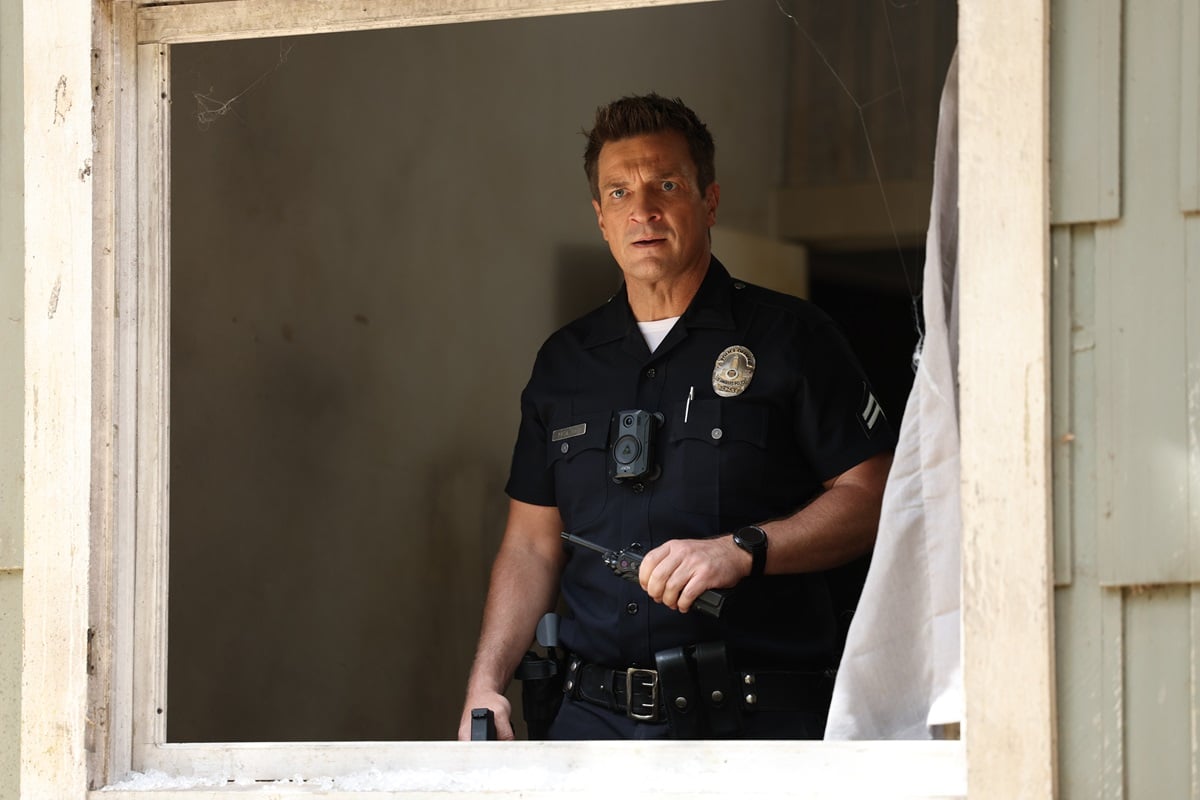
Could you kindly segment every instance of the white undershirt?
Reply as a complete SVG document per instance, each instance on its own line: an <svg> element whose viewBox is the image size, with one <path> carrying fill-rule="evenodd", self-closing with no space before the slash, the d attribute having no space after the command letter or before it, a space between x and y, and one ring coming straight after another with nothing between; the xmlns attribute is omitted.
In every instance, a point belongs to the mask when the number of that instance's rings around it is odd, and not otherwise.
<svg viewBox="0 0 1200 800"><path fill-rule="evenodd" d="M664 319L646 322L637 322L638 326L645 339L651 354L655 351L680 317L676 316Z"/></svg>

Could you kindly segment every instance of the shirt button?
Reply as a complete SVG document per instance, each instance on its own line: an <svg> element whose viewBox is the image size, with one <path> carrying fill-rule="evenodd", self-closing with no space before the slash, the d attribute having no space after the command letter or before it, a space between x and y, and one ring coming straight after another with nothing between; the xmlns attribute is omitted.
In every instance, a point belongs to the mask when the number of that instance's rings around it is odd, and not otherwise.
<svg viewBox="0 0 1200 800"><path fill-rule="evenodd" d="M746 284L740 281L736 281L733 285L735 289L741 290L745 288Z"/></svg>
<svg viewBox="0 0 1200 800"><path fill-rule="evenodd" d="M713 428L711 432L711 436L714 440L718 440L722 438L723 434L722 428Z"/></svg>
<svg viewBox="0 0 1200 800"><path fill-rule="evenodd" d="M637 603L631 602L626 607L626 614L633 615L637 614L639 609Z"/></svg>
<svg viewBox="0 0 1200 800"><path fill-rule="evenodd" d="M652 379L656 377L656 369L652 367L646 370L646 377Z"/></svg>

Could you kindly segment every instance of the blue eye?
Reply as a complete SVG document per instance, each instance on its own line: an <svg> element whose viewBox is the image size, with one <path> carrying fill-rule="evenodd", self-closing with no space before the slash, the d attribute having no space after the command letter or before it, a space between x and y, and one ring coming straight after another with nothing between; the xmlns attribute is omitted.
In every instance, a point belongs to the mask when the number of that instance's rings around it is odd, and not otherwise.
<svg viewBox="0 0 1200 800"><path fill-rule="evenodd" d="M624 195L626 191L625 189L614 189L609 195L614 199L621 199Z"/></svg>
<svg viewBox="0 0 1200 800"><path fill-rule="evenodd" d="M662 187L664 191L673 191L677 186L675 182L671 181L663 181Z"/></svg>

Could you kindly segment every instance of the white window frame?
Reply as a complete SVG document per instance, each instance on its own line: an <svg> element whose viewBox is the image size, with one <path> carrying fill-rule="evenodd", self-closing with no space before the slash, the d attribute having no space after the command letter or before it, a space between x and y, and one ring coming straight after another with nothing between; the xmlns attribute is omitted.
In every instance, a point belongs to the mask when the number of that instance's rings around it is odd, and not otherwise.
<svg viewBox="0 0 1200 800"><path fill-rule="evenodd" d="M163 800L223 796L246 786L190 786L193 775L220 775L255 780L393 772L393 786L370 796L416 797L428 792L533 797L611 793L665 797L773 796L784 786L813 797L962 797L968 783L971 797L1053 796L1056 791L1049 444L1047 117L1048 0L959 0L961 401L964 541L963 608L966 743L797 743L793 742L168 744L151 698L164 696L168 431L168 77L169 44L665 5L689 0L205 0L40 0L25 4L26 359L24 649L22 672L22 794L33 797L80 797ZM351 789L311 782L273 785L272 797L354 797ZM174 777L159 789L101 789L133 770L158 769Z"/></svg>

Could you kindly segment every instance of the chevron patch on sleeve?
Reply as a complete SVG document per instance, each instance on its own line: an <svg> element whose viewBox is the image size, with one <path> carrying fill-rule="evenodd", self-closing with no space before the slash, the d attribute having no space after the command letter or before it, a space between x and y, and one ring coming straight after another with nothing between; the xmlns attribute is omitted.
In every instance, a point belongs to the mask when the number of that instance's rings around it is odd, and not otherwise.
<svg viewBox="0 0 1200 800"><path fill-rule="evenodd" d="M864 383L864 395L863 404L859 416L860 422L865 432L869 438L880 418L884 416L881 406L876 398Z"/></svg>

